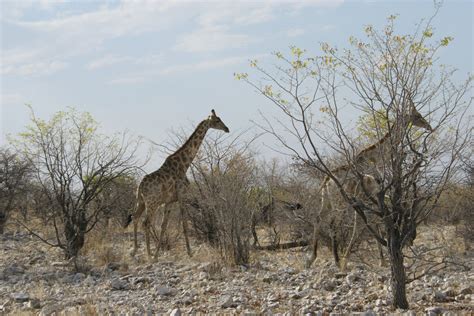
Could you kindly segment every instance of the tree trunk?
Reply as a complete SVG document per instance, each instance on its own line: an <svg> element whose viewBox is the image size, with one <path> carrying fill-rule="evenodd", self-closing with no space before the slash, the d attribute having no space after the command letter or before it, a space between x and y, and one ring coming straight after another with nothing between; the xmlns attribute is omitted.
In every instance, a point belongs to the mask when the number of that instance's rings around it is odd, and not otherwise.
<svg viewBox="0 0 474 316"><path fill-rule="evenodd" d="M404 257L403 257L401 241L400 237L396 231L392 231L391 234L389 244L389 251L391 270L391 288L393 299L393 307L397 309L399 308L408 310L409 306L406 295L406 276L404 264Z"/></svg>
<svg viewBox="0 0 474 316"><path fill-rule="evenodd" d="M82 248L84 244L85 238L85 234L87 227L87 222L85 216L85 211L80 210L76 217L74 216L66 221L65 228L65 236L67 242L65 252L65 256L66 260L70 259L77 256L79 252ZM72 221L77 220L77 223Z"/></svg>

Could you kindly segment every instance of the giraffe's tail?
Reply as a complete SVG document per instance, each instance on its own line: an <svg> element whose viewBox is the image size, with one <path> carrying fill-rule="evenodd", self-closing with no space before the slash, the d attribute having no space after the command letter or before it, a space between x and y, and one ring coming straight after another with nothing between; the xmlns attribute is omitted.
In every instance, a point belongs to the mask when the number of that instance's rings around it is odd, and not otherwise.
<svg viewBox="0 0 474 316"><path fill-rule="evenodd" d="M137 193L137 202L135 207L130 214L128 214L126 219L125 219L123 227L126 228L129 226L132 221L137 220L141 217L142 214L145 209L145 204L141 196Z"/></svg>

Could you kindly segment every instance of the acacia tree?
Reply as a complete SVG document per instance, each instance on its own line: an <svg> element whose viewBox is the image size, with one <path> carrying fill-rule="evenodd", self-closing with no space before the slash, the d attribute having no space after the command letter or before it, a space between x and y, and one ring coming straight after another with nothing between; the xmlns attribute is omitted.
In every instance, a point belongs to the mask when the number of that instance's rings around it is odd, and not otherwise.
<svg viewBox="0 0 474 316"><path fill-rule="evenodd" d="M31 109L31 124L13 142L18 149L32 166L33 176L49 202L54 207L50 212L52 225L54 229L55 241L39 232L34 232L25 225L28 230L44 242L52 246L61 248L64 252L66 259L76 257L84 244L86 234L92 230L104 213L106 206L94 207L94 203L110 185L114 181L122 177L132 176L137 168L138 164L135 158L135 154L140 142L130 138L126 135L108 137L100 134L98 130L98 126L89 113L80 113L72 109L66 112L58 112L48 121L38 118Z"/></svg>
<svg viewBox="0 0 474 316"><path fill-rule="evenodd" d="M430 18L426 23L421 22L413 34L396 34L395 29L396 16L389 16L387 26L379 31L370 26L365 27L367 39L363 41L350 37L350 48L341 51L326 43L322 44L322 56L306 58L306 51L292 47L290 58L277 51L275 68L264 66L254 60L249 64L263 80L255 80L246 73L236 74L236 78L245 81L270 101L284 114L281 119L272 120L262 115L265 123L259 124L264 130L274 135L284 149L303 164L318 171L332 181L343 199L357 214L373 237L388 250L391 269L391 281L392 303L395 308L408 308L406 293L407 274L405 270L403 249L413 240L416 228L434 209L447 183L457 176L459 158L472 137L472 127L464 114L473 101L468 92L471 88L472 76L462 83L456 83L454 76L455 70L445 66L436 67L438 61L437 54L441 48L448 45L452 38L447 37L434 41ZM349 119L359 114L373 117L373 133L377 139L383 139L385 145L378 148L376 161L361 161L360 140L356 134L356 129L350 125ZM344 181L327 158L329 155L341 157L346 175L361 181L367 173L376 178L379 185L376 195L371 197L364 187L365 195L363 199L350 194L344 185ZM410 124L410 115L413 109L428 113L428 120L433 127L432 131L419 131ZM385 234L378 233L372 218L383 225ZM322 112L317 114L316 107Z"/></svg>
<svg viewBox="0 0 474 316"><path fill-rule="evenodd" d="M4 233L5 225L12 212L16 208L25 207L24 202L26 199L26 194L29 181L30 169L30 165L24 160L20 158L17 154L6 148L1 148L0 151L0 235Z"/></svg>

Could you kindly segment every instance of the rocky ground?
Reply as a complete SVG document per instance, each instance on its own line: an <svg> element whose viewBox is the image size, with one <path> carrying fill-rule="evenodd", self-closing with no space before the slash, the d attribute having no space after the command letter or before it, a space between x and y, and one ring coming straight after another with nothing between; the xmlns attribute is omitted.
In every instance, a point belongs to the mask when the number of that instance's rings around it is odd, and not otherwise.
<svg viewBox="0 0 474 316"><path fill-rule="evenodd" d="M318 259L313 269L303 269L301 260L304 254L298 249L275 252L260 252L253 254L252 264L248 267L231 268L220 263L215 254L203 249L195 248L196 255L190 259L185 256L184 252L166 253L155 263L148 262L143 254L136 259L114 256L108 256L117 262L102 260L102 266L97 259L98 254L91 251L86 255L89 263L79 263L80 272L74 272L70 264L61 261L61 252L57 249L52 249L25 233L9 233L0 238L0 314L45 315L99 315L110 314L117 315L217 313L222 314L325 314L351 313L367 315L393 313L388 298L388 282L389 270L359 263L351 264L347 273L339 273L329 259ZM473 314L474 310L472 303L474 272L465 254L463 260L471 269L466 272L466 267L453 267L422 278L409 284L408 289L411 310L394 312L413 314L417 313L441 314ZM128 238L125 242L113 242L108 251L122 251L131 245Z"/></svg>

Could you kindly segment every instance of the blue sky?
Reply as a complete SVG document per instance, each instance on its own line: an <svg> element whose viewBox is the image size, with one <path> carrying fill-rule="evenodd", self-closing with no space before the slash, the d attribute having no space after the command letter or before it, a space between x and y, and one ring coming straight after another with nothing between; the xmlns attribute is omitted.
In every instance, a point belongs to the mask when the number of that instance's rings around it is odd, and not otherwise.
<svg viewBox="0 0 474 316"><path fill-rule="evenodd" d="M5 135L18 133L28 123L29 113L24 104L29 102L40 117L46 118L55 112L70 106L89 112L100 122L107 133L116 132L126 129L160 143L167 141L169 129L188 129L209 114L213 107L233 132L253 126L250 120L258 119L258 110L265 111L271 106L247 85L234 80L233 72L248 71L248 59L268 60L272 51L287 51L290 45L300 46L317 55L320 42L326 41L341 47L347 46L349 35L361 36L364 25L383 26L388 15L399 14L398 25L401 32L410 32L421 18L430 16L434 10L432 1L345 1L341 0L287 1L121 1L1 0L1 134L0 143L5 144ZM473 1L446 1L434 22L435 34L440 38L446 35L454 36L454 41L440 56L442 62L460 69L462 77L473 70Z"/></svg>

